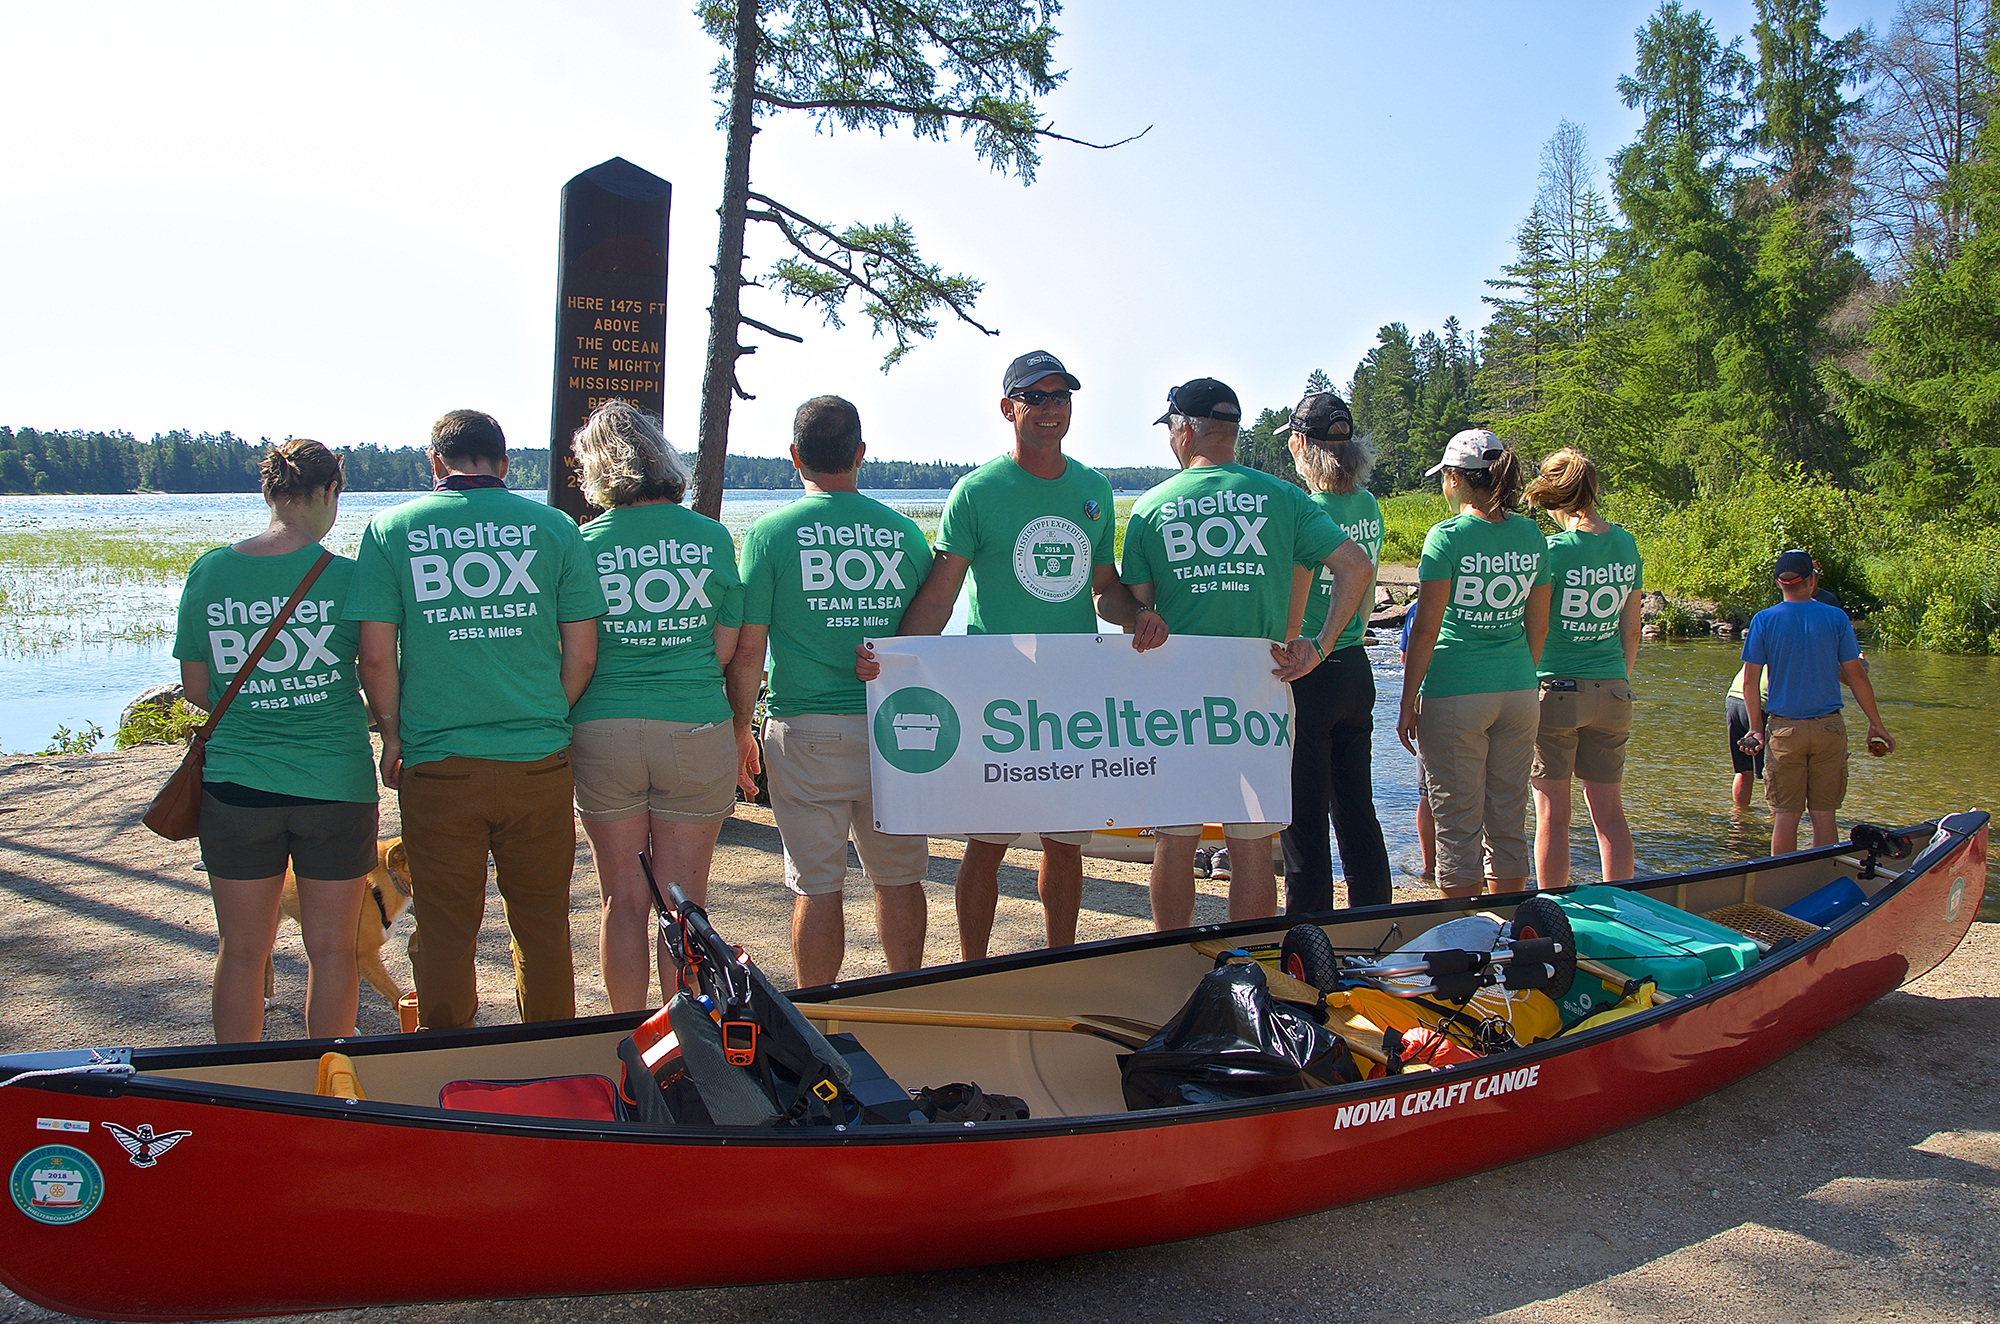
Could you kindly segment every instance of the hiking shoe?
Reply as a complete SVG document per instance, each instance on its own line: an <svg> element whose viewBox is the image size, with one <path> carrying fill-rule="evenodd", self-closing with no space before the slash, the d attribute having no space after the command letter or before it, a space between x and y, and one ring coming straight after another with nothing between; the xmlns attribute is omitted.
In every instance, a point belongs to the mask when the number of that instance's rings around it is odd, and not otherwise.
<svg viewBox="0 0 2000 1324"><path fill-rule="evenodd" d="M1205 848L1199 848L1193 855L1193 871L1196 877L1207 878L1211 876L1211 851Z"/></svg>
<svg viewBox="0 0 2000 1324"><path fill-rule="evenodd" d="M1228 847L1223 847L1215 850L1210 862L1210 877L1220 879L1231 879L1232 875Z"/></svg>

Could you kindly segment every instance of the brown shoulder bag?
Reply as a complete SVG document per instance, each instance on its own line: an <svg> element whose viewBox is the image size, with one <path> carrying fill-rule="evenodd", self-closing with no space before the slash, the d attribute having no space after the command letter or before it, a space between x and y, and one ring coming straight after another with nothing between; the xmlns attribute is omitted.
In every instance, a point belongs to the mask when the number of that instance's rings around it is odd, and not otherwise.
<svg viewBox="0 0 2000 1324"><path fill-rule="evenodd" d="M182 763L155 796L142 820L147 827L167 840L180 841L198 835L206 744L225 711L257 667L304 596L334 557L331 552L323 552L273 619L202 726L192 734Z"/></svg>

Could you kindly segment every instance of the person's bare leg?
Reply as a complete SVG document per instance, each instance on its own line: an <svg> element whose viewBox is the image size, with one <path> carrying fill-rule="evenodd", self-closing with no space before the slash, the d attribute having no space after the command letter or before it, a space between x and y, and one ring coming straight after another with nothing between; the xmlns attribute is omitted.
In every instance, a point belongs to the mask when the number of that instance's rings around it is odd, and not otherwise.
<svg viewBox="0 0 2000 1324"><path fill-rule="evenodd" d="M1050 948L1075 944L1080 907L1082 878L1082 849L1080 845L1067 845L1044 838L1042 842L1042 857L1038 872L1038 894L1044 909L1046 941Z"/></svg>
<svg viewBox="0 0 2000 1324"><path fill-rule="evenodd" d="M878 933L890 972L914 970L922 966L927 927L927 901L923 884L919 882L905 885L876 886L874 890Z"/></svg>
<svg viewBox="0 0 2000 1324"><path fill-rule="evenodd" d="M1545 890L1568 886L1570 868L1569 836L1572 820L1572 787L1570 779L1531 778L1536 823L1535 862L1537 885Z"/></svg>
<svg viewBox="0 0 2000 1324"><path fill-rule="evenodd" d="M1195 835L1183 836L1162 833L1156 834L1150 880L1151 905L1156 932L1192 926L1195 898L1193 859L1201 839Z"/></svg>
<svg viewBox="0 0 2000 1324"><path fill-rule="evenodd" d="M1416 822L1422 856L1424 879L1435 881L1437 865L1436 822L1427 797L1420 796L1416 812Z"/></svg>
<svg viewBox="0 0 2000 1324"><path fill-rule="evenodd" d="M653 902L637 857L649 846L649 818L643 812L619 820L583 822L584 833L590 842L600 890L600 930L598 944L602 977L613 1012L641 1010L648 1005L652 968L650 937ZM656 873L663 883L680 880L674 872L661 869L665 861L655 860Z"/></svg>
<svg viewBox="0 0 2000 1324"><path fill-rule="evenodd" d="M212 992L212 1017L216 1043L260 1041L264 1020L263 985L265 966L274 945L280 914L283 874L254 880L235 880L211 877L209 883L217 920L219 942Z"/></svg>
<svg viewBox="0 0 2000 1324"><path fill-rule="evenodd" d="M1750 808L1755 779L1754 774L1747 772L1734 773L1732 789L1733 803L1737 809L1746 811Z"/></svg>
<svg viewBox="0 0 2000 1324"><path fill-rule="evenodd" d="M1772 855L1781 855L1797 851L1798 828L1801 817L1800 811L1785 811L1773 809L1772 814Z"/></svg>
<svg viewBox="0 0 2000 1324"><path fill-rule="evenodd" d="M1634 844L1629 824L1622 806L1621 783L1582 783L1584 798L1597 836L1604 882L1630 880L1634 875Z"/></svg>
<svg viewBox="0 0 2000 1324"><path fill-rule="evenodd" d="M678 882L693 903L706 907L708 884L714 850L722 821L700 823L648 818L654 868L664 893L666 881ZM654 927L653 936L663 1005L678 990L679 982L671 954L663 938ZM650 903L650 893L641 874L638 885ZM642 923L652 926L651 910L643 912ZM647 981L644 969L640 978L642 992ZM640 874L635 860L632 872Z"/></svg>
<svg viewBox="0 0 2000 1324"><path fill-rule="evenodd" d="M1277 915L1277 890L1270 838L1242 839L1230 838L1227 843L1231 859L1232 874L1228 891L1228 913L1231 920L1265 918ZM1190 851L1190 889L1192 889L1192 855Z"/></svg>
<svg viewBox="0 0 2000 1324"><path fill-rule="evenodd" d="M838 979L844 956L844 918L842 892L795 896L791 930L794 972L798 987L808 987L831 983Z"/></svg>
<svg viewBox="0 0 2000 1324"><path fill-rule="evenodd" d="M1839 840L1835 810L1823 810L1813 809L1809 811L1814 849L1836 844Z"/></svg>
<svg viewBox="0 0 2000 1324"><path fill-rule="evenodd" d="M300 922L308 961L308 989L305 1018L307 1038L332 1038L355 1034L359 983L355 948L366 877L344 880L299 879Z"/></svg>
<svg viewBox="0 0 2000 1324"><path fill-rule="evenodd" d="M968 840L958 871L955 887L955 905L961 945L961 961L983 960L987 955L997 908L997 873L1007 849L1005 845Z"/></svg>

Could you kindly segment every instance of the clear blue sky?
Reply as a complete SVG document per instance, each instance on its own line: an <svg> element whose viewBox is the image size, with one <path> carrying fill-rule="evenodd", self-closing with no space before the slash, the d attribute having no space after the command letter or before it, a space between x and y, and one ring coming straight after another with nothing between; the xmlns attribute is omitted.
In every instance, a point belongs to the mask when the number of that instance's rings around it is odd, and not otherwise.
<svg viewBox="0 0 2000 1324"><path fill-rule="evenodd" d="M669 436L693 447L723 150L708 75L719 53L681 3L523 4L8 5L0 14L0 66L9 101L0 184L0 425L134 431L176 428L414 445L447 408L486 408L520 445L546 445L554 316L556 199L568 176L619 154L675 183L667 353ZM1163 431L1151 428L1168 386L1204 373L1231 382L1250 409L1291 403L1315 366L1343 384L1383 322L1483 324L1482 281L1497 273L1535 190L1540 146L1563 117L1584 125L1600 161L1629 139L1637 121L1614 93L1650 2L1562 0L1533 3L1075 3L1058 20L1067 85L1044 104L1057 129L1102 141L1153 127L1144 140L1107 154L1051 143L1032 188L987 171L966 143L818 134L798 115L769 121L752 157L754 186L830 223L905 216L933 262L987 281L977 313L997 339L948 323L885 378L864 317L839 333L753 289L746 310L809 336L803 347L769 341L741 367L756 403L738 404L732 446L741 453L782 454L795 404L823 391L855 399L877 458L980 460L1007 444L996 406L1000 369L1015 353L1050 348L1083 379L1070 450L1093 464L1163 463ZM1889 25L1894 0L1830 0L1828 30ZM1700 4L1724 38L1749 31L1750 0ZM752 269L779 253L753 229Z"/></svg>

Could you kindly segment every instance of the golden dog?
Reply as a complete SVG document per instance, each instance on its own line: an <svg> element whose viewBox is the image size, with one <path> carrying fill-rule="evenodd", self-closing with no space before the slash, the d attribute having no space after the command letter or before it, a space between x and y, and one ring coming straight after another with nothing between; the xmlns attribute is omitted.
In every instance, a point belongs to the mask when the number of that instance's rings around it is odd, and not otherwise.
<svg viewBox="0 0 2000 1324"><path fill-rule="evenodd" d="M383 994L394 1008L405 992L399 988L383 962L381 952L393 922L410 904L412 896L411 876L401 837L378 842L378 864L368 877L357 926L355 950L358 975ZM297 923L301 915L296 879L288 867L280 900L283 913ZM275 965L267 959L265 986L266 1006L272 1005L275 992Z"/></svg>

